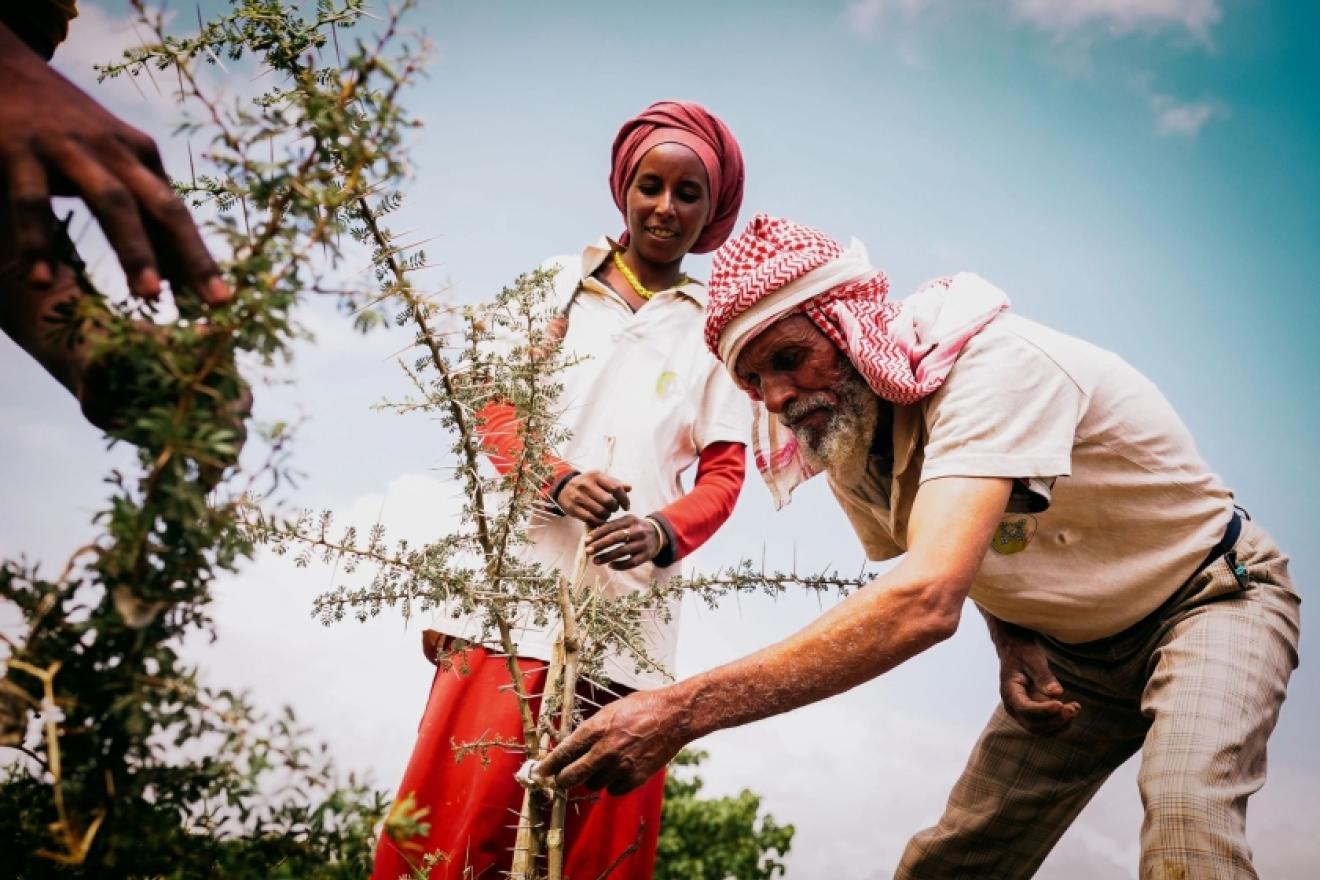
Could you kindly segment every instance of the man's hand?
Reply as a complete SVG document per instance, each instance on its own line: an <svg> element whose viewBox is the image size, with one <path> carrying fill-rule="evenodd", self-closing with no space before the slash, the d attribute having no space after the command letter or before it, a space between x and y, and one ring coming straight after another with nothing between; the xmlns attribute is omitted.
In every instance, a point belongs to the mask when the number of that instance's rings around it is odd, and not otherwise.
<svg viewBox="0 0 1320 880"><path fill-rule="evenodd" d="M566 514L580 520L593 528L603 525L615 511L621 509L628 510L630 506L629 494L630 486L600 471L592 471L574 476L561 488L555 500L559 507Z"/></svg>
<svg viewBox="0 0 1320 880"><path fill-rule="evenodd" d="M187 210L170 187L153 140L115 117L52 69L4 24L0 24L0 80L5 85L0 101L0 181L6 225L11 228L21 276L31 287L45 287L55 283L58 252L50 205L51 195L80 196L99 222L126 275L131 292L145 298L159 295L163 276L177 289L190 287L209 305L221 305L232 297Z"/></svg>
<svg viewBox="0 0 1320 880"><path fill-rule="evenodd" d="M680 685L648 691L639 691L606 706L585 722L538 765L536 773L565 791L582 784L593 790L605 788L610 795L622 795L638 787L656 772L666 766L688 741L685 703Z"/></svg>
<svg viewBox="0 0 1320 880"><path fill-rule="evenodd" d="M126 404L132 400L134 361L117 348L105 347L102 329L87 321L75 335L53 332L60 322L59 310L73 307L82 295L72 268L58 263L52 284L42 290L0 274L0 328L10 335L77 399L86 419L98 428L131 441L132 437L120 434L126 427ZM249 417L253 401L250 388L243 383L224 403L221 414L223 424L233 432L233 455L221 464L220 471L235 461L246 437L245 420ZM136 328L165 345L167 328L139 321ZM210 473L198 477L214 485L219 474L213 466ZM201 324L196 327L205 338L211 325ZM232 360L232 352L223 354L226 365Z"/></svg>
<svg viewBox="0 0 1320 880"><path fill-rule="evenodd" d="M594 565L608 565L612 568L621 571L632 569L652 560L662 549L661 533L653 521L629 514L611 520L588 533L586 552Z"/></svg>
<svg viewBox="0 0 1320 880"><path fill-rule="evenodd" d="M1063 702L1064 690L1050 669L1046 652L1030 631L995 620L991 625L992 634L1000 660L1000 693L1006 711L1025 730L1037 736L1054 736L1067 729L1081 709L1077 701Z"/></svg>

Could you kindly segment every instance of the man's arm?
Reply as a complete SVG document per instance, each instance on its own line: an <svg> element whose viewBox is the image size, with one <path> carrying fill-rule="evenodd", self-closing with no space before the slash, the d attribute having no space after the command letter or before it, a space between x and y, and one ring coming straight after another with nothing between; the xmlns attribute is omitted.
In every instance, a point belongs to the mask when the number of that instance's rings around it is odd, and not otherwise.
<svg viewBox="0 0 1320 880"><path fill-rule="evenodd" d="M771 716L841 693L881 674L954 634L964 601L1010 495L1011 480L951 477L923 483L914 501L909 528L909 551L898 565L791 637L739 660L662 689L639 692L610 705L587 721L540 765L539 774L565 789L582 783L618 794L633 789L665 764L687 743L710 732Z"/></svg>

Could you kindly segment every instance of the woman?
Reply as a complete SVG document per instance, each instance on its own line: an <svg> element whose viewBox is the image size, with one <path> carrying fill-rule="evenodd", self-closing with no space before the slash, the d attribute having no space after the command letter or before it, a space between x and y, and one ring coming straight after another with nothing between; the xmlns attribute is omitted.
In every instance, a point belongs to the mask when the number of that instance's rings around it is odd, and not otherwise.
<svg viewBox="0 0 1320 880"><path fill-rule="evenodd" d="M743 169L739 146L723 123L697 104L666 101L653 105L623 126L614 142L610 186L627 228L617 243L603 238L575 258L555 258L557 308L568 317L561 344L570 366L557 377L563 384L558 408L570 438L561 449L551 493L560 514L532 524L527 556L542 564L570 572L585 528L592 586L617 596L678 574L678 562L712 535L732 511L743 480L749 417L735 386L702 344L705 287L682 274L683 257L716 249L732 231L742 199ZM520 738L521 728L505 659L476 646L438 670L399 795L429 809L430 835L401 842L383 836L376 855L376 880L394 880L431 851L447 855L429 874L435 880L500 876L509 869L523 789L513 779L522 755L489 750L489 766L474 758L455 764L451 743ZM648 784L626 796L575 801L568 820L565 871L571 877L650 878L653 869L664 776L658 773ZM497 468L506 468L521 448L512 405L494 402L481 413L483 444ZM527 693L540 693L557 633L530 625L518 627L518 659ZM610 657L595 695L603 700L664 683L664 672L636 669L630 658ZM664 671L672 670L678 607L667 620L649 624L643 649ZM444 633L428 640L428 655L434 659L439 642L472 637L477 630L466 621L446 620ZM693 489L684 496L679 476L695 463L698 467Z"/></svg>

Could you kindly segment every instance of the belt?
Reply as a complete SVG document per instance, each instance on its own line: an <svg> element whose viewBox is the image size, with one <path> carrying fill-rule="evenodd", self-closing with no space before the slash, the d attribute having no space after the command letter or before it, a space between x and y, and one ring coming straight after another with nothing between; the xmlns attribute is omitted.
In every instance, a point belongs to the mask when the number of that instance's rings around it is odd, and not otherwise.
<svg viewBox="0 0 1320 880"><path fill-rule="evenodd" d="M1119 633L1082 643L1063 643L1048 636L1038 635L1060 652L1073 654L1112 650L1112 646L1129 643L1134 639L1145 638L1151 629L1160 625L1168 614L1170 610L1186 599L1195 588L1192 582L1208 567L1222 557L1227 557L1233 575L1243 590L1251 588L1247 571L1236 559L1233 549L1241 534L1244 516L1235 509L1222 537L1212 548L1196 569L1170 597L1148 615Z"/></svg>
<svg viewBox="0 0 1320 880"><path fill-rule="evenodd" d="M1192 576L1198 575L1217 560L1231 552L1240 536L1242 529L1243 517L1235 507L1231 518L1221 539L1209 552L1207 556L1198 566Z"/></svg>

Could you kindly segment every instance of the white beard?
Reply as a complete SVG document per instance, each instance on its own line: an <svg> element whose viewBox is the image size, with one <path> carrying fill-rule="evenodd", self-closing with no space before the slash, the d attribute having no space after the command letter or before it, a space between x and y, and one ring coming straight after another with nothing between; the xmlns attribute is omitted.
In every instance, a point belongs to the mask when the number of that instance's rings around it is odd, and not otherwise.
<svg viewBox="0 0 1320 880"><path fill-rule="evenodd" d="M879 399L862 377L854 371L831 390L839 401L833 408L821 434L814 438L810 432L794 430L805 459L816 469L829 471L837 476L852 476L865 469L872 442L879 420Z"/></svg>

